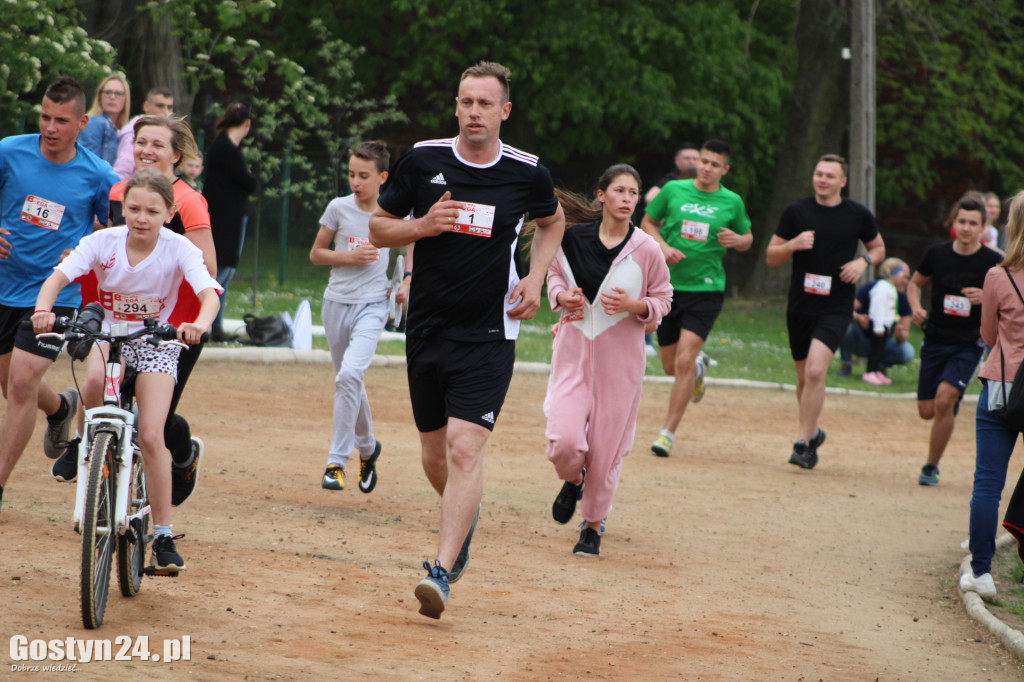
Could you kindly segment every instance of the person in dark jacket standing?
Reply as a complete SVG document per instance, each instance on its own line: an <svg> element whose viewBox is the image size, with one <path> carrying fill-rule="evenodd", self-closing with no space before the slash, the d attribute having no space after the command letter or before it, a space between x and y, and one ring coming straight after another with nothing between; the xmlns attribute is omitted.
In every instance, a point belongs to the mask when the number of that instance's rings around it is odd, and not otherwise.
<svg viewBox="0 0 1024 682"><path fill-rule="evenodd" d="M240 148L241 141L248 135L251 123L249 106L243 103L236 102L229 105L215 125L216 137L208 149L206 156L206 173L203 188L203 194L208 203L215 247L217 255L217 281L224 290L221 294L221 308L212 330L212 341L228 340L222 328L227 288L237 268L245 233L247 197L255 191L256 179L247 166Z"/></svg>

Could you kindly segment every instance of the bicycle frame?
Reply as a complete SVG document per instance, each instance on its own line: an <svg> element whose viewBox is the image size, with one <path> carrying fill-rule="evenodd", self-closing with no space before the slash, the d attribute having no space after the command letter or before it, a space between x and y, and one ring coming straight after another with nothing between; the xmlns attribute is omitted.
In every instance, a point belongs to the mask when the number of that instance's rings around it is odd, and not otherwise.
<svg viewBox="0 0 1024 682"><path fill-rule="evenodd" d="M109 356L105 365L104 394L104 404L99 407L87 409L85 415L85 432L79 445L77 486L73 521L78 525L83 519L89 468L89 445L99 432L109 432L117 436L118 450L115 459L116 474L115 487L115 532L119 535L125 533L133 520L148 515L151 509L150 505L146 505L135 514L129 515L132 467L135 457L141 456L135 439L136 413L121 407L121 343L111 343ZM127 324L114 322L111 326L111 335L123 335L127 333Z"/></svg>

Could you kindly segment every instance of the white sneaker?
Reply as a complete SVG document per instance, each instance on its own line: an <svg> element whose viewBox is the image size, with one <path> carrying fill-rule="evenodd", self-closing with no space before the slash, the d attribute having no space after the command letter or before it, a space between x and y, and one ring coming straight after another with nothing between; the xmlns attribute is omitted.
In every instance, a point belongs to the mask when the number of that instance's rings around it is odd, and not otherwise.
<svg viewBox="0 0 1024 682"><path fill-rule="evenodd" d="M970 570L961 576L959 583L960 590L963 592L972 591L978 594L980 597L990 599L996 597L996 590L993 579L990 573L986 573L976 578Z"/></svg>

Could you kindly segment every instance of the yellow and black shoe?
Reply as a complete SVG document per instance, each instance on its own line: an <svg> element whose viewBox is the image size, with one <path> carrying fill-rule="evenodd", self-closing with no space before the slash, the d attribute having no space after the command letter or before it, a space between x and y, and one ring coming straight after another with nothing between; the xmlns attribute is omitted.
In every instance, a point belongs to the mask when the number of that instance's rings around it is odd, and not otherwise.
<svg viewBox="0 0 1024 682"><path fill-rule="evenodd" d="M327 466L324 474L322 484L322 488L330 490L344 490L345 477L344 468L336 464Z"/></svg>

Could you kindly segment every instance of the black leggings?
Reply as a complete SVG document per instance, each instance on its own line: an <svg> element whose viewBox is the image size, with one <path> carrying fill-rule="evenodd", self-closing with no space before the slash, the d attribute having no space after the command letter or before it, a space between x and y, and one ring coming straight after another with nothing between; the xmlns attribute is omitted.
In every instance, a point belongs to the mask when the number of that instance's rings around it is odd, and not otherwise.
<svg viewBox="0 0 1024 682"><path fill-rule="evenodd" d="M165 445L169 450L174 461L180 463L187 462L192 453L191 434L188 422L181 416L175 413L180 398L189 377L200 355L205 342L191 345L179 355L177 372L178 374L167 419L165 423L164 432Z"/></svg>

